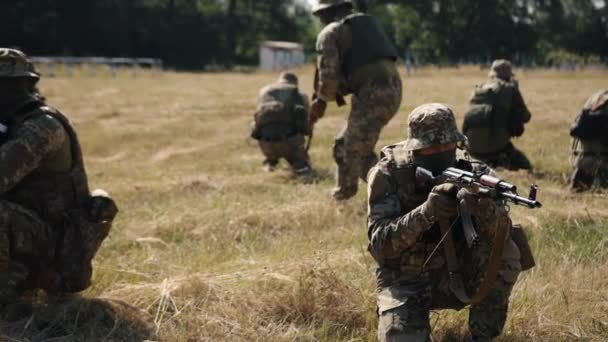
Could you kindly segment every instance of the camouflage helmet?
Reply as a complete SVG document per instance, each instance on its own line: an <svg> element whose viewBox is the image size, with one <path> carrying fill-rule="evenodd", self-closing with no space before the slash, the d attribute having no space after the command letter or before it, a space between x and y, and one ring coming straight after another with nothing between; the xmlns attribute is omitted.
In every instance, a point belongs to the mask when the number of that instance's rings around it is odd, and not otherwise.
<svg viewBox="0 0 608 342"><path fill-rule="evenodd" d="M408 132L409 136L405 143L405 148L412 151L439 145L462 142L466 141L466 137L458 131L455 120L454 114L450 108L443 104L435 103L430 103L419 106L410 113L408 119Z"/></svg>
<svg viewBox="0 0 608 342"><path fill-rule="evenodd" d="M295 74L288 72L282 72L279 77L279 82L284 83L292 84L297 86L298 84L298 78Z"/></svg>
<svg viewBox="0 0 608 342"><path fill-rule="evenodd" d="M317 14L317 13L327 9L333 7L346 4L346 5L350 5L352 8L352 1L350 0L318 0L317 4L313 6L312 12L313 14Z"/></svg>
<svg viewBox="0 0 608 342"><path fill-rule="evenodd" d="M6 48L0 48L0 77L4 78L11 77L26 77L38 80L40 76L35 70L34 65L30 62L25 54L19 50Z"/></svg>
<svg viewBox="0 0 608 342"><path fill-rule="evenodd" d="M502 60L496 60L493 62L488 77L497 77L503 79L511 79L514 75L512 71L512 67L511 63L507 60L500 59Z"/></svg>

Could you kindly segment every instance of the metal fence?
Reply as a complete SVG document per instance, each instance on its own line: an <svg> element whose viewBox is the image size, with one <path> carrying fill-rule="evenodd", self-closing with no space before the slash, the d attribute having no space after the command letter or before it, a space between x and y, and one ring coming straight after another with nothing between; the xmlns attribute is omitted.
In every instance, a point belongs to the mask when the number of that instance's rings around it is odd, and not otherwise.
<svg viewBox="0 0 608 342"><path fill-rule="evenodd" d="M142 70L159 71L163 70L163 61L159 59L149 58L119 58L97 57L56 57L37 56L29 58L36 66L38 71L46 77L52 77L61 76L72 77L78 75L83 75L93 77L104 75L115 77L123 72L127 72L136 77Z"/></svg>

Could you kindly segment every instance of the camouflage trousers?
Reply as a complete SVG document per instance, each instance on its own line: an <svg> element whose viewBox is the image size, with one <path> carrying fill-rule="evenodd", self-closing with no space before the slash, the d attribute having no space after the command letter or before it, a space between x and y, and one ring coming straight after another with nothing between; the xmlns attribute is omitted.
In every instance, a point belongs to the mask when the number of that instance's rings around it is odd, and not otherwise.
<svg viewBox="0 0 608 342"><path fill-rule="evenodd" d="M460 309L465 306L457 300L449 288L449 276L446 269L442 269L425 276L402 282L381 290L378 295L378 311L379 315L378 340L382 342L398 342L402 341L421 342L430 341L430 322L429 315L431 310L446 309ZM493 287L483 301L469 307L469 328L473 341L488 341L501 334L506 321L511 290L521 270L519 250L513 241L509 241L506 246L499 274Z"/></svg>
<svg viewBox="0 0 608 342"><path fill-rule="evenodd" d="M352 108L346 125L335 139L333 150L334 159L337 165L337 182L334 194L335 199L344 199L354 196L358 189L358 179L367 180L367 174L370 168L374 166L378 160L374 150L382 129L395 115L399 109L402 98L402 88L401 79L397 76L381 82L371 80L367 81L352 95Z"/></svg>
<svg viewBox="0 0 608 342"><path fill-rule="evenodd" d="M469 151L470 155L475 158L493 168L497 168L501 167L510 170L532 170L533 166L525 154L521 151L514 147L513 143L509 143L503 150L495 153L477 154Z"/></svg>
<svg viewBox="0 0 608 342"><path fill-rule="evenodd" d="M275 142L259 141L259 145L265 157L263 164L271 168L274 168L282 158L286 159L296 174L307 173L311 171L310 161L308 153L305 147L305 137L301 134L297 134L284 141Z"/></svg>
<svg viewBox="0 0 608 342"><path fill-rule="evenodd" d="M571 160L573 168L573 172L570 183L570 186L573 191L585 191L595 186L602 187L608 187L608 154L596 154L590 153L578 152L573 154Z"/></svg>
<svg viewBox="0 0 608 342"><path fill-rule="evenodd" d="M32 281L38 271L42 271L44 267L39 264L52 261L55 254L54 247L55 235L51 227L40 219L37 214L19 205L6 201L0 200L0 305L13 301L20 291L26 289L26 284Z"/></svg>

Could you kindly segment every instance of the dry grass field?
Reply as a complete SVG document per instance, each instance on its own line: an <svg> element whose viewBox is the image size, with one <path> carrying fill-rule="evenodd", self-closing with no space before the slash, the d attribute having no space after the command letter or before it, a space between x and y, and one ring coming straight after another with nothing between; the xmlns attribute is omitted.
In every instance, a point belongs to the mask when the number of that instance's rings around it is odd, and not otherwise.
<svg viewBox="0 0 608 342"><path fill-rule="evenodd" d="M13 322L0 321L0 341L308 341L374 341L376 328L373 263L367 252L365 185L354 200L338 205L330 198L334 168L330 150L333 137L343 124L348 111L331 106L326 117L318 123L310 156L319 175L312 183L293 178L285 164L273 174L262 172L259 148L247 137L258 88L276 79L275 73L227 73L197 74L165 72L138 76L54 78L41 81L41 88L50 103L69 115L78 129L85 154L91 186L105 188L116 198L121 210L111 234L95 258L94 286L79 297L43 305L35 314ZM522 92L534 116L525 133L515 144L528 154L538 170L534 174L498 172L524 189L537 181L545 208L535 211L512 207L514 220L523 224L529 233L539 266L522 275L514 290L508 322L500 341L608 341L608 192L570 194L566 188L570 171L568 127L588 95L607 86L608 71L555 72L517 70ZM400 112L385 130L377 147L405 139L406 114L424 102L443 102L453 106L461 122L473 85L484 80L486 71L476 68L440 69L428 68L405 79L404 100ZM432 313L433 335L439 341L458 341L466 332L467 311ZM312 87L311 69L297 70L304 91Z"/></svg>

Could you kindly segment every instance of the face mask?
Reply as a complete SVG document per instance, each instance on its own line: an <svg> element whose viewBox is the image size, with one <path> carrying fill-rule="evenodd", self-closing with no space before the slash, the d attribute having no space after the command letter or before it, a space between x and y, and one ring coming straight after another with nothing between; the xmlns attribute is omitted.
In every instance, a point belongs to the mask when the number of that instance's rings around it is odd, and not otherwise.
<svg viewBox="0 0 608 342"><path fill-rule="evenodd" d="M453 166L456 162L456 155L455 151L447 151L428 155L424 155L414 154L414 162L421 167L430 171L436 176L438 175L446 169Z"/></svg>

